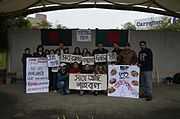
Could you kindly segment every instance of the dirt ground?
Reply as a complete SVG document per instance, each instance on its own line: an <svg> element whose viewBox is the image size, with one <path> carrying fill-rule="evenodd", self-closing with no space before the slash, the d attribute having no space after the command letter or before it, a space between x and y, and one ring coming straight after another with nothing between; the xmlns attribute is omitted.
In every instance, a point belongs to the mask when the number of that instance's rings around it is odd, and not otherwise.
<svg viewBox="0 0 180 119"><path fill-rule="evenodd" d="M137 99L110 97L103 95L93 96L95 95L88 95L80 96L77 94L63 95L56 93L49 93L29 94L25 94L23 89L23 85L20 81L19 83L8 85L0 85L0 119L170 119L168 118L176 119L180 119L180 85L158 85L154 86L153 91L153 100L148 102L142 99Z"/></svg>

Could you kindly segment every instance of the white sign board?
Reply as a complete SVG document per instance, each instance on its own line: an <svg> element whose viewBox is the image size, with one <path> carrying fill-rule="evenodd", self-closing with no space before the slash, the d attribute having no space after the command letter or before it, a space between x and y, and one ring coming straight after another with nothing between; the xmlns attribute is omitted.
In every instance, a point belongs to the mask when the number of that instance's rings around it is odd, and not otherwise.
<svg viewBox="0 0 180 119"><path fill-rule="evenodd" d="M84 90L106 90L107 88L107 75L105 74L70 74L69 77L69 89Z"/></svg>
<svg viewBox="0 0 180 119"><path fill-rule="evenodd" d="M57 55L47 55L48 63L48 67L58 67L60 62L59 61L59 56Z"/></svg>
<svg viewBox="0 0 180 119"><path fill-rule="evenodd" d="M76 30L77 41L82 42L90 42L91 40L92 35L91 30Z"/></svg>
<svg viewBox="0 0 180 119"><path fill-rule="evenodd" d="M71 61L71 54L62 54L60 58L60 62L66 63L70 63Z"/></svg>
<svg viewBox="0 0 180 119"><path fill-rule="evenodd" d="M94 65L94 56L91 56L87 57L82 57L82 65L86 65L86 64L90 65Z"/></svg>
<svg viewBox="0 0 180 119"><path fill-rule="evenodd" d="M95 61L96 63L105 62L107 61L107 54L95 54Z"/></svg>
<svg viewBox="0 0 180 119"><path fill-rule="evenodd" d="M26 93L33 93L48 92L49 90L49 86L48 73L48 69L47 58L27 58L27 62L26 66L27 64L26 71Z"/></svg>
<svg viewBox="0 0 180 119"><path fill-rule="evenodd" d="M107 61L110 62L117 62L117 55L114 51L113 53L108 53L107 56Z"/></svg>
<svg viewBox="0 0 180 119"><path fill-rule="evenodd" d="M132 65L109 65L108 68L108 96L123 97L139 98L139 80L140 70L138 66Z"/></svg>
<svg viewBox="0 0 180 119"><path fill-rule="evenodd" d="M81 63L82 59L82 56L80 55L71 55L71 63L78 62L76 63Z"/></svg>

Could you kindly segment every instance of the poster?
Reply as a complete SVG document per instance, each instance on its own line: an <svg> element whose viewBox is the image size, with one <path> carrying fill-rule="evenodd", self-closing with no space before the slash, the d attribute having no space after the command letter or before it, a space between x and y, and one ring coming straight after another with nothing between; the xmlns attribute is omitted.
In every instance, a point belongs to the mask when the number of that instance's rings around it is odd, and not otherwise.
<svg viewBox="0 0 180 119"><path fill-rule="evenodd" d="M71 54L62 54L60 58L60 62L66 63L70 63L71 61Z"/></svg>
<svg viewBox="0 0 180 119"><path fill-rule="evenodd" d="M107 54L95 54L95 61L96 63L105 62L107 61Z"/></svg>
<svg viewBox="0 0 180 119"><path fill-rule="evenodd" d="M69 81L69 89L82 90L106 90L107 88L107 75L105 74L70 74L69 77L70 78Z"/></svg>
<svg viewBox="0 0 180 119"><path fill-rule="evenodd" d="M81 63L82 59L82 56L80 55L71 55L70 60L71 58L70 62L71 60L71 63L76 63L74 62Z"/></svg>
<svg viewBox="0 0 180 119"><path fill-rule="evenodd" d="M108 68L108 96L122 97L139 98L139 78L140 70L138 66L132 65L109 65Z"/></svg>
<svg viewBox="0 0 180 119"><path fill-rule="evenodd" d="M113 53L108 53L107 56L107 61L110 62L117 62L117 55L114 51Z"/></svg>
<svg viewBox="0 0 180 119"><path fill-rule="evenodd" d="M82 57L82 65L88 65L86 64L90 65L94 65L94 56L91 56L87 57Z"/></svg>
<svg viewBox="0 0 180 119"><path fill-rule="evenodd" d="M47 58L27 58L26 76L26 93L33 93L48 92L49 90L49 86L48 73L48 69Z"/></svg>
<svg viewBox="0 0 180 119"><path fill-rule="evenodd" d="M77 41L82 42L90 42L91 41L92 35L91 30L76 30Z"/></svg>
<svg viewBox="0 0 180 119"><path fill-rule="evenodd" d="M59 61L59 56L55 54L56 55L47 55L48 63L48 67L59 67L60 62Z"/></svg>

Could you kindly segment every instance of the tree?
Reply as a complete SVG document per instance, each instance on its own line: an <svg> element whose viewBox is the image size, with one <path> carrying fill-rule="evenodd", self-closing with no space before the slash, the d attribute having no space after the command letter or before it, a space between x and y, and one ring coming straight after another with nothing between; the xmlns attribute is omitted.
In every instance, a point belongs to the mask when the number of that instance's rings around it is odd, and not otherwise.
<svg viewBox="0 0 180 119"><path fill-rule="evenodd" d="M47 29L52 27L51 23L48 22L44 20L42 21L39 23L38 22L38 27L41 28Z"/></svg>
<svg viewBox="0 0 180 119"><path fill-rule="evenodd" d="M124 24L123 27L124 30L136 30L136 26L130 22L128 22Z"/></svg>
<svg viewBox="0 0 180 119"><path fill-rule="evenodd" d="M57 24L56 27L58 29L67 29L67 27L60 24Z"/></svg>
<svg viewBox="0 0 180 119"><path fill-rule="evenodd" d="M162 30L175 31L180 31L180 19L178 19L173 23L171 23L171 18L165 17L163 20L161 25L153 29L154 30Z"/></svg>

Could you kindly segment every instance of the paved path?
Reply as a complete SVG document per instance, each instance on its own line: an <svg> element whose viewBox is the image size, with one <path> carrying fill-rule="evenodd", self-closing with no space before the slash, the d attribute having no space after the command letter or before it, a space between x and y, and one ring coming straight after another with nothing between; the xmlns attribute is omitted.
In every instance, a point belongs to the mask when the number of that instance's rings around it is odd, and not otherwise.
<svg viewBox="0 0 180 119"><path fill-rule="evenodd" d="M52 93L30 94L23 94L23 88L22 84L15 84L11 85L0 85L0 115L1 119L170 119L168 118L176 119L180 119L180 85L175 85L169 86L165 85L155 86L153 92L154 96L152 101L148 102L141 99L117 98L113 97L109 97L102 95L95 96L91 95L80 96L76 94L73 94L64 96L57 93Z"/></svg>

